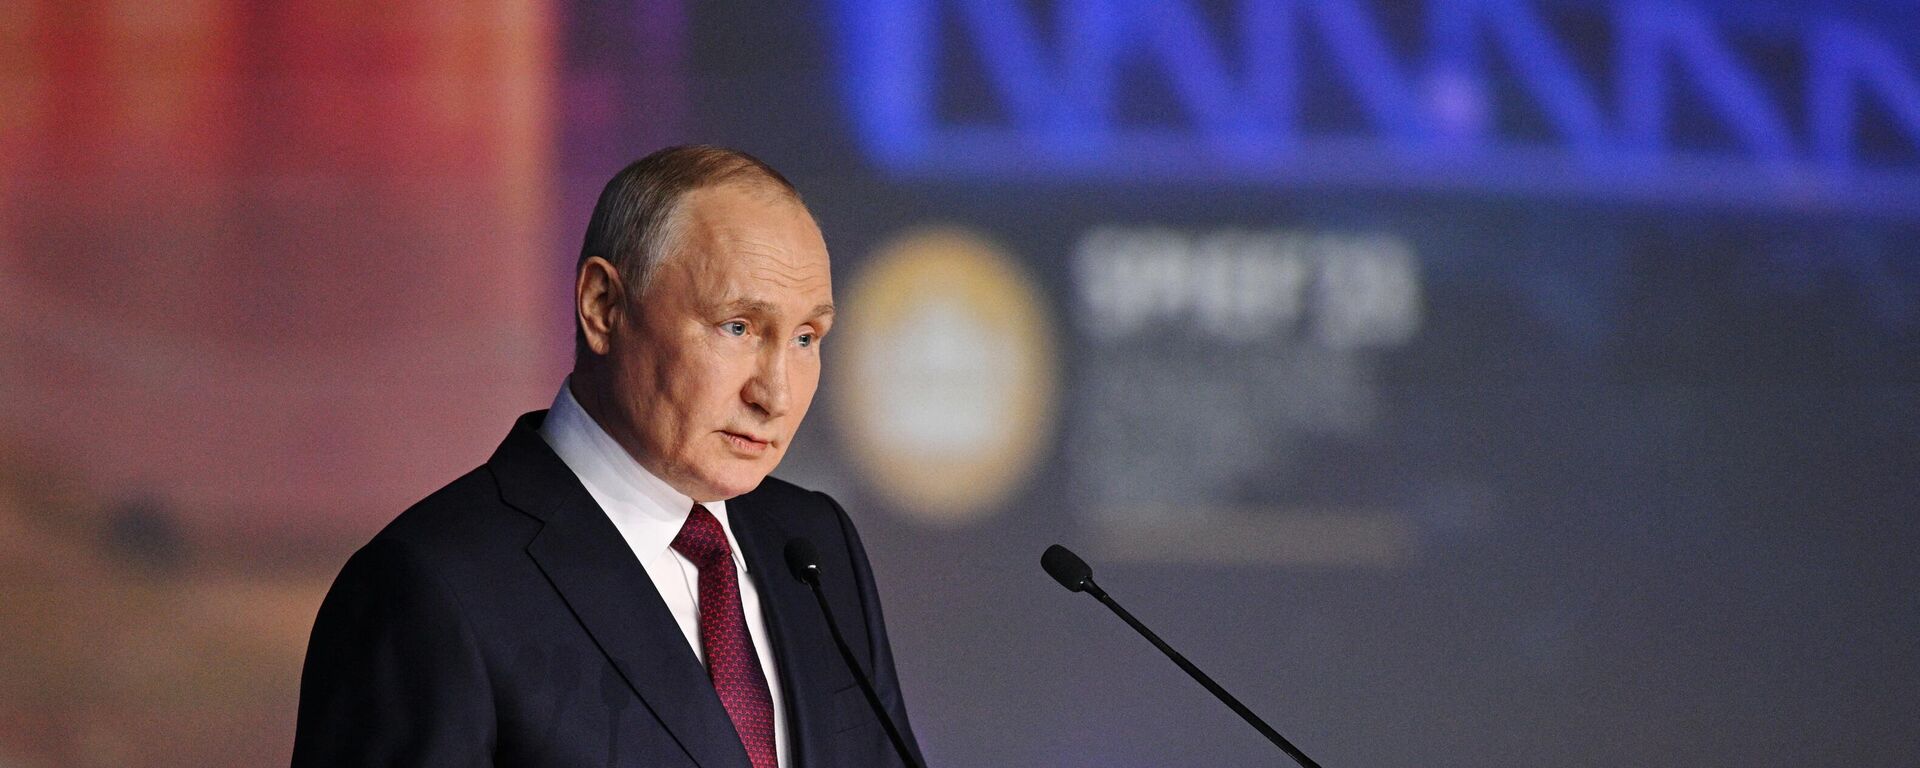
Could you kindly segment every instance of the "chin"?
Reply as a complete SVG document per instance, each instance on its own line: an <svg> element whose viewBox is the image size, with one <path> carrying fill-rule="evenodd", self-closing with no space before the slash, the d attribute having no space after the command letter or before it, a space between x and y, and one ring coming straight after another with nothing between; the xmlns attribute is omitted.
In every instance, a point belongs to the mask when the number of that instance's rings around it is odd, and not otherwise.
<svg viewBox="0 0 1920 768"><path fill-rule="evenodd" d="M712 498L707 501L729 499L749 492L758 487L773 468L772 464L764 466L742 467L734 468L710 475L703 484Z"/></svg>

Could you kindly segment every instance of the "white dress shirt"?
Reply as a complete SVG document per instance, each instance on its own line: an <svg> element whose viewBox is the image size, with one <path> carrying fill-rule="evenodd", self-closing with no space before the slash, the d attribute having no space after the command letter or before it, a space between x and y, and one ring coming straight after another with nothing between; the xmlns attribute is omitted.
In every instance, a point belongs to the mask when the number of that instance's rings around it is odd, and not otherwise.
<svg viewBox="0 0 1920 768"><path fill-rule="evenodd" d="M694 501L645 469L580 406L564 380L539 432L607 514L649 576L697 657L706 662L699 633L697 566L670 546L689 516ZM780 766L790 765L788 732L777 669L759 597L729 523L725 500L701 503L719 522L731 547L744 616L772 698L776 751Z"/></svg>

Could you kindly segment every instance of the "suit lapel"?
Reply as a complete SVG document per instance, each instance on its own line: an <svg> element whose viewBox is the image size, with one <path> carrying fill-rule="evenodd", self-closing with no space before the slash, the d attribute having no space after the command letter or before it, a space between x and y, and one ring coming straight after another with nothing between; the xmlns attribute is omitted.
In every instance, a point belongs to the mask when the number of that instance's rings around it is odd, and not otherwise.
<svg viewBox="0 0 1920 768"><path fill-rule="evenodd" d="M708 677L647 573L610 520L536 431L543 412L525 415L489 462L507 502L546 523L526 549L625 681L698 765L704 768L746 768L750 763Z"/></svg>
<svg viewBox="0 0 1920 768"><path fill-rule="evenodd" d="M793 768L803 768L828 764L821 752L834 726L832 713L822 705L830 700L832 682L837 679L824 664L841 664L809 587L792 578L784 560L784 546L792 536L778 522L778 512L767 508L750 494L728 501L729 522L761 599L781 678Z"/></svg>

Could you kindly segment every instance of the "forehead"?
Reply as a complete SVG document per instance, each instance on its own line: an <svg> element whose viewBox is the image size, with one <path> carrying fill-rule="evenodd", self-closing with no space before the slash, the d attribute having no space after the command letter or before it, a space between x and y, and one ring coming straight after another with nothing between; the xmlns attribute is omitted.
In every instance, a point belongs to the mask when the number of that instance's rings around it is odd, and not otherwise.
<svg viewBox="0 0 1920 768"><path fill-rule="evenodd" d="M811 299L830 293L830 266L825 243L810 213L796 199L769 184L734 182L691 191L683 201L683 231L678 253L669 261L693 279L695 290L706 298L781 298L773 296L743 294L790 293L797 299Z"/></svg>

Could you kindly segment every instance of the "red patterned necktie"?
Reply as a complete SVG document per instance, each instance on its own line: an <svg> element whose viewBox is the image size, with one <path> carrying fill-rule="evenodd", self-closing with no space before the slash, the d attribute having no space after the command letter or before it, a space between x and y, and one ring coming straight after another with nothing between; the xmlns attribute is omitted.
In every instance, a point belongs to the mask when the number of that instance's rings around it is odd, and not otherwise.
<svg viewBox="0 0 1920 768"><path fill-rule="evenodd" d="M696 504L671 546L698 567L698 624L710 677L754 768L778 768L772 704L769 688L745 621L731 548L719 521L701 505Z"/></svg>

